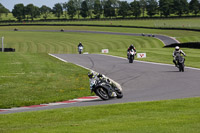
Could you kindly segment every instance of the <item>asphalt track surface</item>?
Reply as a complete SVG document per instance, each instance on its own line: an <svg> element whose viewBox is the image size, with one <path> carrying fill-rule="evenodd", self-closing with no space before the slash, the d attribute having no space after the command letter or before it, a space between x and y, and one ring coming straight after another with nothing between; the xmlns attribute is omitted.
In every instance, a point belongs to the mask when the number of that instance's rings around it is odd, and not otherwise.
<svg viewBox="0 0 200 133"><path fill-rule="evenodd" d="M136 33L128 33L112 32L96 31L92 31L76 30L64 30L61 32L67 32L82 33L86 33L101 34L116 35L135 36L141 36L148 37L152 37L152 34L148 34ZM171 37L164 35L154 34L154 38L156 38L163 42L165 46L176 43L180 43L179 41L172 37ZM20 31L28 31L39 32L37 31L42 32L60 32L62 31L54 30L17 30Z"/></svg>
<svg viewBox="0 0 200 133"><path fill-rule="evenodd" d="M119 83L122 87L124 96L122 99L113 99L105 101L101 100L95 100L91 101L68 104L52 106L41 107L37 108L23 109L0 112L0 114L13 113L20 112L41 110L70 107L83 106L99 105L108 104L122 103L142 101L153 101L160 100L175 99L192 97L196 97L200 96L200 69L186 68L184 72L179 72L178 69L171 65L164 64L135 61L132 64L128 63L128 59L117 57L105 55L95 54L87 54L83 55L73 54L54 54L53 56L57 57L63 61L69 62L88 68L105 75Z"/></svg>

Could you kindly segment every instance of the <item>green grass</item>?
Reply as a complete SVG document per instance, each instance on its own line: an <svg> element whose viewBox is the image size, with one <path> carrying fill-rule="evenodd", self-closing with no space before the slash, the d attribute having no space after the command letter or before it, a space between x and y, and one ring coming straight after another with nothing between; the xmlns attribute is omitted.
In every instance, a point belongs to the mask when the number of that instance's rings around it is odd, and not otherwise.
<svg viewBox="0 0 200 133"><path fill-rule="evenodd" d="M88 82L88 78L86 74L87 70L84 69L69 63L65 63L58 60L52 57L47 54L37 53L38 54L32 53L0 53L0 108L6 108L32 105L66 100L84 96L91 95L88 90L89 86Z"/></svg>
<svg viewBox="0 0 200 133"><path fill-rule="evenodd" d="M4 26L6 27L2 26L4 27L0 27L0 31L3 31L9 31L7 30L13 31L14 28L16 28L20 30L55 30L60 31L61 29L68 30L80 30L93 31L97 31L114 32L131 33L136 33L143 34L141 33L150 34L158 34L165 35L169 36L174 37L181 42L200 42L200 32L189 31L179 30L167 30L151 29L133 28L125 28L119 27L121 28L113 27L96 27L78 26ZM1 32L0 33L0 35L3 36L4 36L5 33L4 32L1 34Z"/></svg>
<svg viewBox="0 0 200 133"><path fill-rule="evenodd" d="M200 18L190 18L188 19L182 18L178 19L145 19L139 20L141 19L135 20L116 20L96 21L75 21L57 22L38 22L41 23L45 23L50 24L54 23L61 24L80 24L103 25L114 25L131 26L139 26L148 27L165 28L179 28L196 29L200 29L200 24L199 26L200 20Z"/></svg>
<svg viewBox="0 0 200 133"><path fill-rule="evenodd" d="M125 26L138 26L147 27L164 28L178 28L195 29L200 29L200 24L199 26L200 20L200 18L198 17L196 18L177 18L171 19L173 18L165 19L160 18L158 19L134 19L126 20L122 19L116 20L93 20L87 21L89 20L77 21L65 21L47 22L29 22L25 24L82 24L99 25L113 25L120 26L118 25ZM12 19L11 15L10 15L7 17L11 20L15 20L13 19ZM56 17L52 17L50 18L57 19ZM2 19L5 19L5 17L2 17Z"/></svg>
<svg viewBox="0 0 200 133"><path fill-rule="evenodd" d="M41 111L20 113L14 114L0 115L0 133L20 133L24 132L29 133L42 133L46 132L51 133L103 133L134 133L132 132L141 133L153 133L157 132L162 133L186 133L190 132L195 133L199 133L200 121L199 117L200 115L200 98L191 98L187 99L169 100L164 101L144 102L129 103L121 104L105 105L85 107L76 107Z"/></svg>

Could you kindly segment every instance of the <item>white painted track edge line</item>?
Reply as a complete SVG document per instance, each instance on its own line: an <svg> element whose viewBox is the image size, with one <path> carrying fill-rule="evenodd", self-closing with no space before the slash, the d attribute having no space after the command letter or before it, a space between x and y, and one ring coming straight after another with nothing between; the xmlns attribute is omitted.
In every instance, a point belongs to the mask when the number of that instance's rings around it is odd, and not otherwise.
<svg viewBox="0 0 200 133"><path fill-rule="evenodd" d="M64 62L68 62L67 61L63 59L52 54L48 53L49 55L60 60Z"/></svg>
<svg viewBox="0 0 200 133"><path fill-rule="evenodd" d="M143 61L135 60L133 61L142 63L151 64L159 65L168 66L173 66L174 68L174 65L170 64L159 63L153 62ZM98 54L100 55L109 56L118 58L122 59L127 60L127 58L116 56L112 55ZM199 70L200 72L200 68L186 67L184 68L195 70Z"/></svg>

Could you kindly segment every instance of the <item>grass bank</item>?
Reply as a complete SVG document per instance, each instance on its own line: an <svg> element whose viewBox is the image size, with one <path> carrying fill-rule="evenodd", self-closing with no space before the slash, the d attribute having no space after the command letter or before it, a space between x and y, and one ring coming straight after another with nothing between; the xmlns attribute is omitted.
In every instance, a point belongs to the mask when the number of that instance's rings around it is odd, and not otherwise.
<svg viewBox="0 0 200 133"><path fill-rule="evenodd" d="M14 114L0 115L0 131L3 133L22 133L20 132L33 133L35 132L40 133L44 132L53 133L62 133L66 132L75 133L101 133L131 133L135 132L140 133L150 133L154 132L165 133L186 133L190 132L195 133L199 133L200 121L199 117L200 115L200 98L191 98L187 99L169 100L163 101L145 102L129 103L123 104L105 105L85 107L79 107L67 108L51 110L32 112L20 113Z"/></svg>
<svg viewBox="0 0 200 133"><path fill-rule="evenodd" d="M102 20L83 20L81 21L67 20L43 22L23 22L23 24L61 24L79 24L96 25L106 25L123 26L131 26L144 27L161 28L177 28L194 29L200 29L200 24L199 26L200 20L200 18L198 17L196 18L173 18L165 19L167 18L149 19L128 19L130 20L124 19L120 19Z"/></svg>
<svg viewBox="0 0 200 133"><path fill-rule="evenodd" d="M91 95L88 90L89 86L88 82L88 78L86 74L88 70L86 70L75 65L69 63L65 63L58 60L52 57L47 54L37 53L38 54L32 53L0 53L0 108L6 108L39 104L66 100L84 96Z"/></svg>
<svg viewBox="0 0 200 133"><path fill-rule="evenodd" d="M1 31L12 31L16 28L20 30L51 30L60 31L61 29L68 30L77 30L92 31L96 31L113 32L131 33L136 33L143 34L141 33L150 34L158 34L170 36L175 38L181 42L183 43L186 42L200 42L200 32L191 31L177 30L166 30L152 29L134 28L113 27L96 27L78 26L4 26L2 27L1 25L0 30Z"/></svg>

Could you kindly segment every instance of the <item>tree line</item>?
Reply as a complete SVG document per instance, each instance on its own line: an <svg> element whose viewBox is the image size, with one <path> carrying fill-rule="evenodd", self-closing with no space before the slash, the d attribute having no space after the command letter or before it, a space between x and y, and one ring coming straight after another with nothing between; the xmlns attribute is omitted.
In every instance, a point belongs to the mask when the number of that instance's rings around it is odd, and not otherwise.
<svg viewBox="0 0 200 133"><path fill-rule="evenodd" d="M8 15L9 12L11 12L0 3L0 19L3 13L4 14Z"/></svg>
<svg viewBox="0 0 200 133"><path fill-rule="evenodd" d="M180 16L185 15L192 14L196 16L200 13L200 2L197 0L192 0L189 2L186 0L133 0L132 2L128 3L127 1L111 0L68 0L68 2L62 3L56 3L53 8L48 7L44 5L40 8L32 4L29 4L25 6L22 4L17 4L15 5L13 10L12 11L13 16L19 20L20 21L27 19L27 20L30 19L34 20L34 18L40 17L42 16L45 20L53 13L59 20L63 15L65 18L69 17L69 19L74 19L76 15L77 17L78 15L78 19L83 18L100 19L101 17L108 18L120 17L124 18L133 16L136 18L141 17L145 17L145 13L146 14L150 17L152 17L156 15L160 15L160 17L168 17L173 14L173 15L177 15Z"/></svg>

